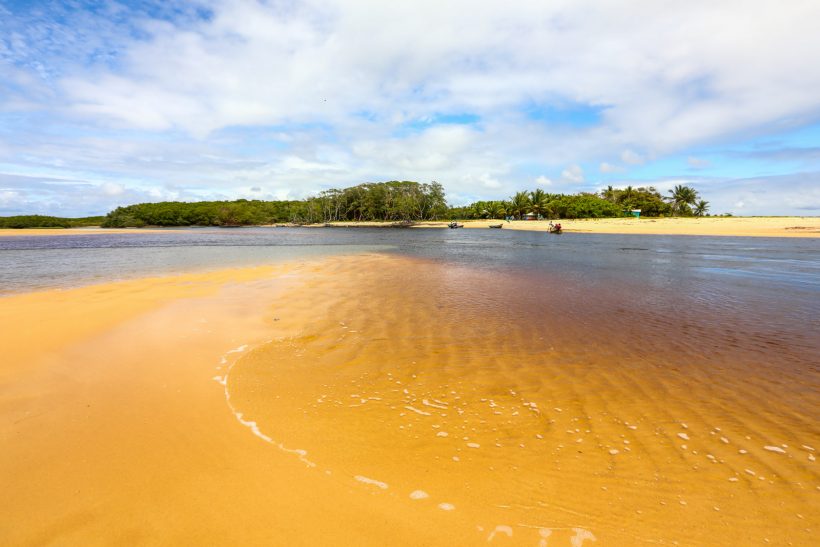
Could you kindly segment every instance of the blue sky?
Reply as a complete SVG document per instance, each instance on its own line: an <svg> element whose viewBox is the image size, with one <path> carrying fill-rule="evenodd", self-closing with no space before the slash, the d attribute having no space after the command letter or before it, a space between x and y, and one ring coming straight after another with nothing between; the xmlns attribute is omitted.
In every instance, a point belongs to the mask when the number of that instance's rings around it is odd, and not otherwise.
<svg viewBox="0 0 820 547"><path fill-rule="evenodd" d="M29 1L0 1L0 215L43 213L74 216L104 213L119 205L148 201L241 198L298 199L332 187L392 179L442 182L452 204L508 197L516 191L541 187L550 192L597 191L607 186L654 186L664 192L676 184L692 184L711 205L712 213L820 215L820 38L820 3L815 1L693 0L689 2L545 0L386 3L373 0Z"/></svg>

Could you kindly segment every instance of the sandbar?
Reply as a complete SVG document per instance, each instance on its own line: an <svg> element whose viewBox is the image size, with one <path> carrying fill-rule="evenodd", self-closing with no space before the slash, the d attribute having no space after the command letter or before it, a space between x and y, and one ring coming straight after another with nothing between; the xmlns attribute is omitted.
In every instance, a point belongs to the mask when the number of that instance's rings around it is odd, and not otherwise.
<svg viewBox="0 0 820 547"><path fill-rule="evenodd" d="M815 238L820 237L820 217L713 217L691 218L676 217L678 218L644 218L564 219L552 221L561 224L565 233L673 235L779 237L790 237ZM458 222L466 229L485 229L492 225L502 224L503 230L549 231L549 221L466 220ZM413 223L412 228L447 228L448 221L428 221ZM367 222L333 222L329 226L389 226L391 223Z"/></svg>
<svg viewBox="0 0 820 547"><path fill-rule="evenodd" d="M693 354L673 334L706 323L683 310L677 315L623 309L620 290L587 291L594 314L580 309L568 278L532 293L529 278L388 255L362 254L300 260L282 264L107 283L74 289L13 295L0 299L0 486L7 501L0 510L1 544L209 544L485 545L489 542L528 545L621 545L647 543L706 545L771 543L814 544L820 492L815 462L818 375L800 372L808 357L796 350L773 349L787 366L768 372L768 359L757 347L782 342L787 335L737 331L731 348L702 334ZM736 317L718 317L708 330L739 324ZM701 351L720 366L698 366Z"/></svg>
<svg viewBox="0 0 820 547"><path fill-rule="evenodd" d="M675 217L671 218L639 218L565 219L553 221L560 222L565 232L573 233L671 235L813 238L820 238L820 217ZM177 229L141 228L105 229L100 228L73 228L69 229L0 229L0 237L15 236L55 236L78 235L161 233L176 233ZM459 220L465 229L485 229L492 225L502 224L504 230L549 231L549 221ZM332 227L388 227L401 226L401 223L368 221L345 221L320 224L303 225L311 228ZM420 221L406 225L412 228L447 228L448 221ZM294 227L298 225L276 225L277 228ZM264 226L271 229L275 226Z"/></svg>

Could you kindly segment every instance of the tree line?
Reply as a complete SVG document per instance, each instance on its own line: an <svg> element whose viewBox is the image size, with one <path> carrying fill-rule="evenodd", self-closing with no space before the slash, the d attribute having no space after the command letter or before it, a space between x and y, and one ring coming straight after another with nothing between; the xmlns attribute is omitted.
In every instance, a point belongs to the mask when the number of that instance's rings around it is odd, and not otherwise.
<svg viewBox="0 0 820 547"><path fill-rule="evenodd" d="M454 219L501 219L506 218L519 219L530 213L542 218L557 219L598 218L630 216L632 210L641 210L641 216L653 217L674 216L702 216L708 213L710 203L701 199L696 190L686 185L678 185L664 197L653 187L646 187L615 189L611 186L599 193L581 193L572 195L548 193L542 189L517 192L507 200L487 201L479 201L464 207L454 207L450 209L450 217Z"/></svg>
<svg viewBox="0 0 820 547"><path fill-rule="evenodd" d="M367 183L348 188L327 190L305 200L289 201L238 200L232 201L144 203L117 208L106 216L101 226L106 227L179 226L233 226L287 223L307 224L337 221L406 221L435 220L444 217L448 211L443 188L437 181L428 184L409 181L391 181L379 183Z"/></svg>
<svg viewBox="0 0 820 547"><path fill-rule="evenodd" d="M0 217L0 228L6 229L41 228L69 228L93 226L100 226L105 217L100 216L77 218L68 218L39 215L16 215L18 216Z"/></svg>
<svg viewBox="0 0 820 547"><path fill-rule="evenodd" d="M559 194L549 193L541 189L517 192L506 200L479 201L463 207L448 207L442 185L436 182L390 181L377 183L366 183L342 189L327 190L304 200L278 201L252 200L141 203L117 208L104 217L72 219L34 215L0 218L0 228L59 227L63 228L96 225L107 227L181 226L234 226L288 223L307 224L340 221L379 221L406 222L432 220L505 219L520 219L529 214L546 219L604 218L628 216L632 210L641 209L641 216L702 216L708 213L709 204L699 196L696 190L686 185L678 185L664 197L653 187L615 189L611 186L599 193Z"/></svg>

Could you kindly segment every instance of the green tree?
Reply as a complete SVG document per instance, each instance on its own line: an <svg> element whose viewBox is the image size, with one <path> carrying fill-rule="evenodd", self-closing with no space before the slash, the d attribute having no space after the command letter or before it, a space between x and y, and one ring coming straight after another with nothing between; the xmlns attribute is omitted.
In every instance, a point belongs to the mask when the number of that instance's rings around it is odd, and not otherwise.
<svg viewBox="0 0 820 547"><path fill-rule="evenodd" d="M519 219L525 214L527 213L531 205L530 202L529 193L525 191L519 191L509 199L507 212Z"/></svg>
<svg viewBox="0 0 820 547"><path fill-rule="evenodd" d="M708 212L709 208L709 202L701 199L695 204L694 213L695 217L702 217Z"/></svg>
<svg viewBox="0 0 820 547"><path fill-rule="evenodd" d="M548 215L550 211L549 202L549 195L542 189L539 188L529 193L530 210L537 215L542 216Z"/></svg>
<svg viewBox="0 0 820 547"><path fill-rule="evenodd" d="M691 206L695 204L699 197L697 192L695 189L685 185L676 185L673 189L669 191L670 195L666 199L671 203L673 215L675 214L687 216L692 214Z"/></svg>

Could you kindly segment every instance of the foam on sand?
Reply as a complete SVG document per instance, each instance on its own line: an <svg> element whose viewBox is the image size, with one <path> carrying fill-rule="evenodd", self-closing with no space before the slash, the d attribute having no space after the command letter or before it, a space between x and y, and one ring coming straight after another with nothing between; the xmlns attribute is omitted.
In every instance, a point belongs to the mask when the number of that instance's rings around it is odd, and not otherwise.
<svg viewBox="0 0 820 547"><path fill-rule="evenodd" d="M404 408L411 411L421 415L427 416L431 416L432 415L428 412L421 410L407 404Z"/></svg>
<svg viewBox="0 0 820 547"><path fill-rule="evenodd" d="M266 442L274 446L285 453L296 455L300 461L309 467L316 467L316 464L307 458L307 451L302 449L295 449L287 447L283 443L275 441L272 437L263 433L255 420L246 420L243 414L236 409L231 401L231 397L228 385L228 380L229 376L237 362L235 359L228 367L224 376L219 382L224 388L224 392L225 400L229 408L239 423L251 430L254 435ZM231 354L242 353L249 347L247 343L236 348L228 351L227 351L222 360Z"/></svg>
<svg viewBox="0 0 820 547"><path fill-rule="evenodd" d="M373 479L361 475L357 475L353 477L357 481L366 484L371 485L383 490L386 490L390 487L386 483Z"/></svg>
<svg viewBox="0 0 820 547"><path fill-rule="evenodd" d="M506 525L497 525L494 529L489 535L487 539L488 542L492 542L494 538L495 538L497 534L504 534L508 537L513 537L513 530L510 526Z"/></svg>

